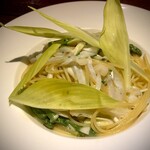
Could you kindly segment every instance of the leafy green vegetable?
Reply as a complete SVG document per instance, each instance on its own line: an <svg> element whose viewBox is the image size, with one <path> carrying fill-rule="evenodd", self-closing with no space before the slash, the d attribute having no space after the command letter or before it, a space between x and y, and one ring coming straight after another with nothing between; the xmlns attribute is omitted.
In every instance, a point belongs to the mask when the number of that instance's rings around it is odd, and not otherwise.
<svg viewBox="0 0 150 150"><path fill-rule="evenodd" d="M30 108L33 113L35 116L36 117L40 120L43 125L50 129L53 129L56 124L62 125L63 126L67 128L67 131L68 129L71 133L76 135L77 136L83 137L84 136L94 136L97 134L91 129L90 128L89 135L86 135L80 131L81 127L81 126L75 124L69 119L58 115L50 110L46 109L41 109L30 107L32 108Z"/></svg>
<svg viewBox="0 0 150 150"><path fill-rule="evenodd" d="M20 82L14 90L9 97L9 98L11 102L11 97L17 94L22 91L26 83L30 81L40 70L45 64L48 60L56 51L60 46L62 44L55 43L53 44L49 47L48 48L38 60L39 61L37 61L32 65L28 71L24 76Z"/></svg>
<svg viewBox="0 0 150 150"><path fill-rule="evenodd" d="M103 108L105 107L110 108L115 107L124 106L124 102L115 100L102 92L95 89L91 87L81 84L71 83L65 80L59 79L50 79L46 78L39 81L38 81L27 88L17 95L10 96L10 100L17 103L32 107L48 109L56 109L69 110L90 109Z"/></svg>
<svg viewBox="0 0 150 150"><path fill-rule="evenodd" d="M58 31L52 29L46 28L36 27L20 26L3 26L5 27L12 30L23 33L35 36L37 36L49 38L72 38L72 36L68 33L62 33Z"/></svg>
<svg viewBox="0 0 150 150"><path fill-rule="evenodd" d="M129 44L130 50L131 55L132 54L137 54L135 55L141 56L142 54L142 52L139 48L132 44Z"/></svg>
<svg viewBox="0 0 150 150"><path fill-rule="evenodd" d="M104 23L102 33L100 39L100 47L102 48L104 55L106 55L110 62L111 62L118 65L122 68L124 69L124 73L125 83L126 88L129 89L130 85L130 79L131 73L130 62L129 43L127 31L124 17L122 9L119 0L107 0L104 10Z"/></svg>
<svg viewBox="0 0 150 150"><path fill-rule="evenodd" d="M39 13L40 15L56 24L57 25L61 27L73 35L73 36L83 40L84 41L95 47L99 47L99 43L98 40L83 30L79 28L68 24L57 20L54 18L45 14L38 10L30 6L28 7L35 11Z"/></svg>
<svg viewBox="0 0 150 150"><path fill-rule="evenodd" d="M55 125L51 120L52 119L48 117L47 114L46 112L45 114L45 110L33 108L31 106L30 108L32 112L35 116L36 117L38 118L41 123L45 126L50 129L53 129ZM50 110L49 115L51 112Z"/></svg>

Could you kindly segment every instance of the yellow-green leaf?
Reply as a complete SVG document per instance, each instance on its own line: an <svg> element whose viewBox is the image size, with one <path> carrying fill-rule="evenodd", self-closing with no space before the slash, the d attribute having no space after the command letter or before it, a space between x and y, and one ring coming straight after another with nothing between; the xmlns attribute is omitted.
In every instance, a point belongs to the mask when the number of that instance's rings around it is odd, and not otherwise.
<svg viewBox="0 0 150 150"><path fill-rule="evenodd" d="M68 33L62 33L56 30L51 29L47 28L37 27L21 26L3 26L6 28L19 32L26 34L33 35L33 36L37 36L49 38L72 38L72 36Z"/></svg>
<svg viewBox="0 0 150 150"><path fill-rule="evenodd" d="M115 100L102 92L99 91L91 87L82 84L72 83L69 82L65 80L59 79L51 79L45 78L47 79L42 79L39 81L33 84L22 92L21 94L12 96L10 100L17 103L37 108L50 109L72 110L87 109L105 108L109 108L123 106L123 102L122 102Z"/></svg>
<svg viewBox="0 0 150 150"><path fill-rule="evenodd" d="M60 46L62 44L54 43L56 44L52 44L41 56L30 68L26 73L15 89L13 91L9 97L10 101L11 99L11 97L17 94L19 90L21 90L25 84L31 80L40 70L45 64L48 60L57 50Z"/></svg>
<svg viewBox="0 0 150 150"><path fill-rule="evenodd" d="M81 39L86 42L95 47L99 47L99 43L98 40L86 32L78 27L71 25L67 23L62 22L46 14L45 14L42 12L30 6L28 7L30 8L38 13L43 17L49 20L55 24L59 26L64 29L70 33L75 37Z"/></svg>
<svg viewBox="0 0 150 150"><path fill-rule="evenodd" d="M111 62L124 69L124 75L125 83L127 90L130 86L130 80L131 74L130 61L129 42L128 35L126 27L125 20L122 8L121 9L120 1L118 0L107 0L104 10L104 23L102 33L100 39L100 46L105 54L109 60Z"/></svg>

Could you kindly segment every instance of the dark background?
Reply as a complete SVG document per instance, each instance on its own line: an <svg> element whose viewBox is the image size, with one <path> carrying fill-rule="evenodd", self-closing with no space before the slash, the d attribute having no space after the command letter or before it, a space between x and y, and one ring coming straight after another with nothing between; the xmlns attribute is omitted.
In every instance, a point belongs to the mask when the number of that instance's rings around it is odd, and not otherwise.
<svg viewBox="0 0 150 150"><path fill-rule="evenodd" d="M27 6L29 5L35 7L35 8L39 8L50 5L61 3L75 1L87 1L85 0L1 0L0 3L0 22L4 23L4 24L12 20L17 17L22 15L30 11L31 11ZM128 4L139 7L143 8L150 11L150 0L120 0L121 3ZM105 0L100 0L103 1Z"/></svg>

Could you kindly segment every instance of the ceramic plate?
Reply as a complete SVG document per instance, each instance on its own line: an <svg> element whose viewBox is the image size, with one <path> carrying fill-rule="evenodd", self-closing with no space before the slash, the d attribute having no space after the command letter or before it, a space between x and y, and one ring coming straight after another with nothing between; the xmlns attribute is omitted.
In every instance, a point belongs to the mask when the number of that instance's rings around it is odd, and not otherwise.
<svg viewBox="0 0 150 150"><path fill-rule="evenodd" d="M145 115L140 121L128 129L118 134L104 138L85 139L62 137L64 136L57 135L43 128L33 121L31 119L28 115L19 108L13 105L9 105L8 98L9 95L13 90L16 83L20 76L20 69L18 72L18 69L21 63L5 63L8 61L16 57L24 55L30 52L34 47L46 39L42 38L34 37L12 31L2 28L0 28L0 98L0 150L69 150L78 150L76 149L85 150L146 150L150 149L150 141L149 143L150 136L149 132L150 124L150 112ZM102 29L103 19L103 12L104 2L91 1L83 2L76 2L64 3L50 6L42 8L41 11L54 17L58 19L83 28L87 28ZM128 31L130 39L135 42L141 47L146 50L150 52L150 11L135 7L127 5L122 5L125 16ZM35 26L48 27L61 30L52 23L42 18L35 12L30 12L8 23L7 25L22 25Z"/></svg>

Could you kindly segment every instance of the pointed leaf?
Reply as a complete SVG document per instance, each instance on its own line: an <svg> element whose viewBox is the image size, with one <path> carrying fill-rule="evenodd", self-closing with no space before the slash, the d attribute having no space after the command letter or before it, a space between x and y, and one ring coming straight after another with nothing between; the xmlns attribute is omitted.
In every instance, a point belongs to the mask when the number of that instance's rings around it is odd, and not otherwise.
<svg viewBox="0 0 150 150"><path fill-rule="evenodd" d="M98 40L97 40L89 34L83 30L79 28L68 24L60 21L52 17L47 15L36 9L30 6L28 7L30 8L38 13L45 18L51 21L57 25L64 29L70 33L74 36L80 39L81 39L86 42L95 47L99 47L99 43Z"/></svg>
<svg viewBox="0 0 150 150"><path fill-rule="evenodd" d="M56 44L52 44L41 56L30 68L24 76L20 82L11 94L9 98L11 101L11 96L13 96L17 94L19 90L21 90L25 84L33 78L41 69L52 55L56 52L60 45L61 44L54 43Z"/></svg>
<svg viewBox="0 0 150 150"><path fill-rule="evenodd" d="M105 94L91 87L81 84L71 83L65 80L57 79L50 79L46 78L39 81L33 84L22 92L21 94L12 96L11 101L25 105L38 108L51 109L73 110L84 109L93 109L106 107L110 108L113 107L122 106L123 102L118 101L113 99Z"/></svg>
<svg viewBox="0 0 150 150"><path fill-rule="evenodd" d="M33 35L33 36L37 36L49 38L72 38L72 36L67 33L62 33L58 31L52 29L39 27L35 27L21 26L3 26L5 27L12 30L26 34Z"/></svg>
<svg viewBox="0 0 150 150"><path fill-rule="evenodd" d="M128 35L127 31L124 17L122 9L119 0L107 0L104 10L104 21L103 30L100 39L100 46L105 54L109 60L111 62L118 65L122 68L124 69L124 75L126 88L129 88L130 86L130 78L131 74L130 63L130 59L129 44Z"/></svg>

